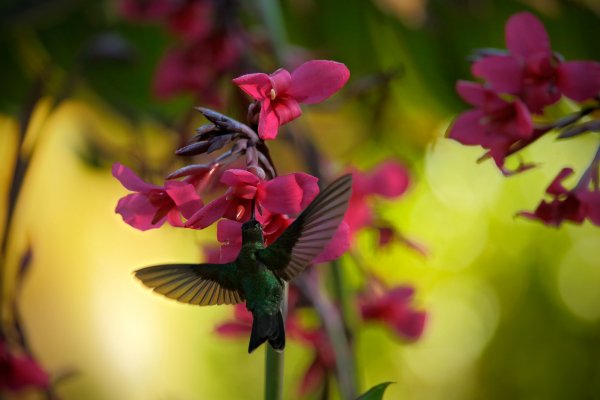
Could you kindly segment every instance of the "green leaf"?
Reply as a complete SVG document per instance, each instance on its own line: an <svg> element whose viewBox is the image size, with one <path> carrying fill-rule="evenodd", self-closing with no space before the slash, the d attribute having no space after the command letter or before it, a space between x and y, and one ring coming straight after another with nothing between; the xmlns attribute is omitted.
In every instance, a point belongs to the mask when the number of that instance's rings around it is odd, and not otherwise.
<svg viewBox="0 0 600 400"><path fill-rule="evenodd" d="M366 392L360 396L355 400L379 400L383 399L383 396L385 391L390 384L395 383L393 382L384 382L373 387Z"/></svg>

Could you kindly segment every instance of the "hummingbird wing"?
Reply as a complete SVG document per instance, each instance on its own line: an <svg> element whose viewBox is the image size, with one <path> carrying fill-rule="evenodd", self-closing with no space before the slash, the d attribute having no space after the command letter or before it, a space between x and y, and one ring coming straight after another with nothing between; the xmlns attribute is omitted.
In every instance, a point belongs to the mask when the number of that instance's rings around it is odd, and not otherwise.
<svg viewBox="0 0 600 400"><path fill-rule="evenodd" d="M281 235L275 242L265 249L258 251L257 256L273 273L284 280L289 281L299 274L316 256L322 252L337 230L347 209L351 193L352 175L348 174L341 177L332 183L317 196L298 217Z"/></svg>
<svg viewBox="0 0 600 400"><path fill-rule="evenodd" d="M236 304L245 301L245 296L241 288L231 278L236 276L237 270L235 263L226 263L224 264L168 264L148 267L135 271L135 276L141 280L144 285L165 296L180 302L203 306L207 305Z"/></svg>

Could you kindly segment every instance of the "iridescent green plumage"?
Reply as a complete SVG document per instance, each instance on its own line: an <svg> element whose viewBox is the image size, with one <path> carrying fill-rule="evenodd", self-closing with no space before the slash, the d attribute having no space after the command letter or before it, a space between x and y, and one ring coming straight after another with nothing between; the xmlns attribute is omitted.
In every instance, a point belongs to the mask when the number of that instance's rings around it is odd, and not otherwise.
<svg viewBox="0 0 600 400"><path fill-rule="evenodd" d="M284 281L289 281L299 274L325 247L335 233L345 214L350 196L352 179L349 174L338 179L321 192L273 244L265 248L261 224L253 218L242 225L242 247L238 256L234 262L221 264L172 264L148 267L136 271L136 276L147 286L159 293L181 302L197 305L235 304L245 301L247 309L252 312L254 319L249 347L250 352L267 340L277 351L285 347L285 335L281 311L284 289Z"/></svg>

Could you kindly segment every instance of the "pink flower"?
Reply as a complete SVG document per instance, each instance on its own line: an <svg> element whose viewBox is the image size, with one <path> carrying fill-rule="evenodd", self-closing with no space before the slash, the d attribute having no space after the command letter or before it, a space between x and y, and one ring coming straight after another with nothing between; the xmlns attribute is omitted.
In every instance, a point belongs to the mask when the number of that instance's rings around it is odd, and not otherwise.
<svg viewBox="0 0 600 400"><path fill-rule="evenodd" d="M348 224L350 231L350 236L354 236L357 231L363 228L374 224L374 218L369 201L372 196L379 196L391 199L401 197L407 189L410 181L408 173L404 166L394 160L390 160L382 163L369 172L363 172L356 170L352 170L353 178L353 182L352 193L348 209L344 221Z"/></svg>
<svg viewBox="0 0 600 400"><path fill-rule="evenodd" d="M245 170L231 169L224 172L220 181L229 187L224 195L214 200L201 209L187 221L186 226L198 229L203 229L221 218L225 218L235 221L244 222L250 218L250 208L253 198L256 202L256 206L259 212L263 209L270 213L277 214L296 214L303 210L318 193L317 178L303 173L296 173L278 177L268 181L262 181L255 175Z"/></svg>
<svg viewBox="0 0 600 400"><path fill-rule="evenodd" d="M162 226L167 219L172 226L183 226L181 216L188 218L202 207L202 202L193 185L185 182L175 181L167 181L164 187L147 183L142 180L131 170L119 163L114 163L112 170L113 176L119 180L124 187L137 193L130 194L120 199L115 211L122 215L124 221L133 227L143 231Z"/></svg>
<svg viewBox="0 0 600 400"><path fill-rule="evenodd" d="M588 185L589 182L585 179L572 190L567 190L561 182L573 173L572 168L564 168L551 183L545 192L553 198L550 202L542 201L538 206L534 212L522 212L518 214L531 219L537 219L547 225L558 227L565 221L570 221L577 224L581 224L586 218L595 225L600 226L600 191L596 190L589 190Z"/></svg>
<svg viewBox="0 0 600 400"><path fill-rule="evenodd" d="M410 340L417 340L422 334L424 329L426 318L426 313L421 311L415 311L411 304L411 300L414 294L414 288L407 286L398 286L380 295L364 295L359 300L362 318L366 321L377 321L385 323L395 331L397 335Z"/></svg>
<svg viewBox="0 0 600 400"><path fill-rule="evenodd" d="M0 342L0 392L4 390L17 391L30 387L35 387L41 389L45 389L49 387L50 383L50 377L31 356L24 354L17 354L10 352L5 342Z"/></svg>
<svg viewBox="0 0 600 400"><path fill-rule="evenodd" d="M534 129L530 113L524 103L518 99L511 101L505 100L495 92L479 84L460 80L457 84L457 91L464 100L476 108L465 112L456 118L449 131L449 137L465 145L478 145L490 150L491 155L499 166L503 165L504 160L511 146L518 141L528 139L532 136Z"/></svg>
<svg viewBox="0 0 600 400"><path fill-rule="evenodd" d="M262 73L247 74L234 79L233 82L254 99L261 102L261 109L259 119L258 133L262 139L267 140L276 139L278 127L298 118L302 113L299 103L310 104L318 103L330 97L344 86L350 75L349 71L345 65L337 62L324 60L314 60L302 64L290 74L286 69L280 69L269 75Z"/></svg>
<svg viewBox="0 0 600 400"><path fill-rule="evenodd" d="M473 75L486 79L495 91L518 95L533 113L541 113L544 106L552 104L559 100L561 93L567 97L576 101L582 101L592 98L600 93L600 63L589 61L581 61L563 62L561 58L553 53L550 46L550 41L542 23L531 13L523 12L514 15L508 20L505 28L506 42L509 54L486 57L474 63L472 67Z"/></svg>
<svg viewBox="0 0 600 400"><path fill-rule="evenodd" d="M169 98L177 94L186 93L191 93L212 104L220 104L220 99L217 89L217 81L229 72L238 63L242 49L242 41L233 33L224 33L214 32L183 47L170 50L161 61L156 72L154 80L154 93L161 98Z"/></svg>
<svg viewBox="0 0 600 400"><path fill-rule="evenodd" d="M187 1L180 5L168 18L169 27L172 32L183 39L188 41L201 40L205 38L213 31L214 7L212 1L204 0L195 0L191 1Z"/></svg>

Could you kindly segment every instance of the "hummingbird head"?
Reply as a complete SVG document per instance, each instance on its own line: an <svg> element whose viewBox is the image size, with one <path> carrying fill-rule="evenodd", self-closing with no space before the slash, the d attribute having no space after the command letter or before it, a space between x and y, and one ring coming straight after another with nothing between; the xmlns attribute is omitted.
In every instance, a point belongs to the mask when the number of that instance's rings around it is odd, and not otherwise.
<svg viewBox="0 0 600 400"><path fill-rule="evenodd" d="M243 242L252 241L258 241L263 242L263 231L262 226L256 219L252 218L248 221L242 225L242 238Z"/></svg>

